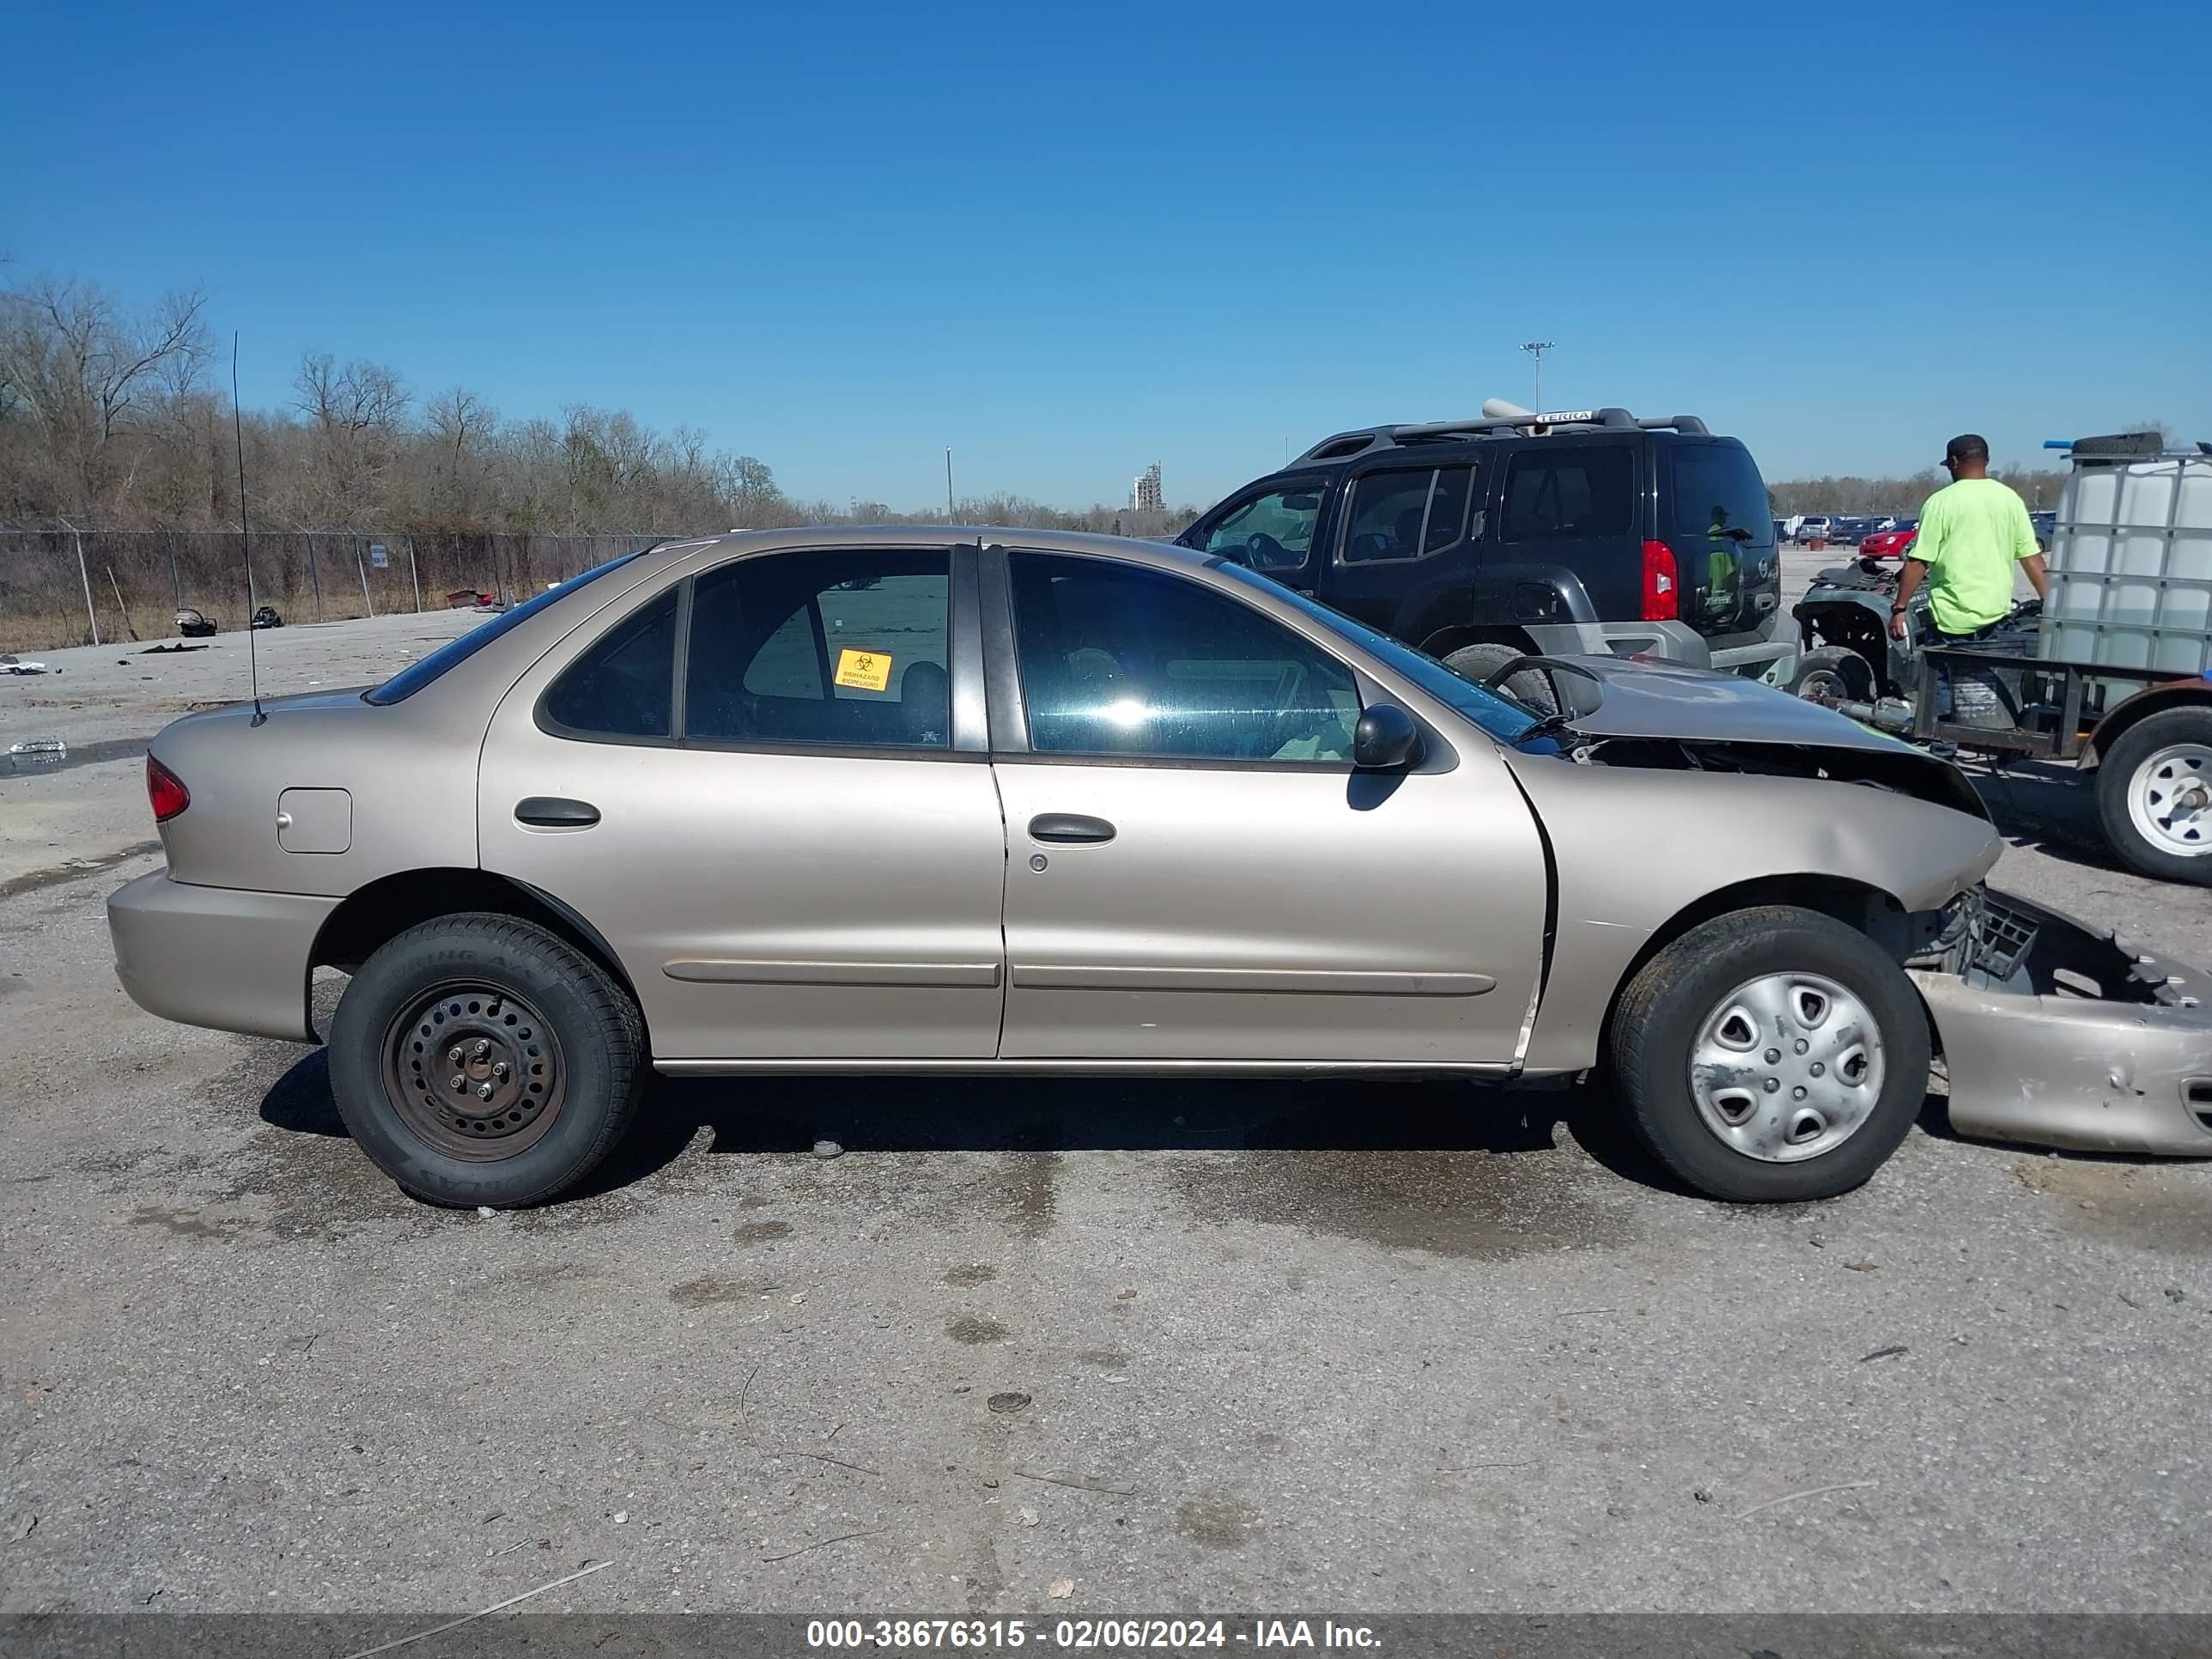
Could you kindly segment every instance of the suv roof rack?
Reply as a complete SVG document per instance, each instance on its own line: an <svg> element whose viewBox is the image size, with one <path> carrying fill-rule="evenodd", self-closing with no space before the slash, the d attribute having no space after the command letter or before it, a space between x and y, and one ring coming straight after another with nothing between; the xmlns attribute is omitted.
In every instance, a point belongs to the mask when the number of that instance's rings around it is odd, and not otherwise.
<svg viewBox="0 0 2212 1659"><path fill-rule="evenodd" d="M1577 431L1671 430L1685 435L1707 435L1710 430L1701 418L1686 415L1640 419L1624 408L1609 407L1595 410L1546 412L1462 421L1382 426L1332 434L1298 457L1300 462L1346 459L1376 448L1518 436L1540 436Z"/></svg>

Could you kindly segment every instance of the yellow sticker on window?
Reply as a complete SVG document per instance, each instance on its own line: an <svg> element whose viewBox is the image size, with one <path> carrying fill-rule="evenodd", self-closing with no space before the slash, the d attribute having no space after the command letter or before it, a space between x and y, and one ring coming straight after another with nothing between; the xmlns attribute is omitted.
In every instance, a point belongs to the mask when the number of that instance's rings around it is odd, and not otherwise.
<svg viewBox="0 0 2212 1659"><path fill-rule="evenodd" d="M843 648L839 653L834 680L836 686L880 692L887 690L893 658L887 654Z"/></svg>

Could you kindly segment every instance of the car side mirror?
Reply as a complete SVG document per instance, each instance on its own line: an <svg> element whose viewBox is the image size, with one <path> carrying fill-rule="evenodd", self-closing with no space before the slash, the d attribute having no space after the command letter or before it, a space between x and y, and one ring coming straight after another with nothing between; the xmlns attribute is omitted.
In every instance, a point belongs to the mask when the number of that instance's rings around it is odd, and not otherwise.
<svg viewBox="0 0 2212 1659"><path fill-rule="evenodd" d="M1361 770L1395 770L1412 765L1419 759L1422 746L1419 731L1408 713L1398 705L1385 702L1370 706L1361 713L1353 732L1353 763Z"/></svg>

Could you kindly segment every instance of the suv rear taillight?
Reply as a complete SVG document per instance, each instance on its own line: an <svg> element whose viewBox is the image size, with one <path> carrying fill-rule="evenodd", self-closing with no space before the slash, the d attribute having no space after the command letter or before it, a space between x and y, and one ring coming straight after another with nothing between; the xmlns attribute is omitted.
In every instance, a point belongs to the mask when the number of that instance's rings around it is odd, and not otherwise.
<svg viewBox="0 0 2212 1659"><path fill-rule="evenodd" d="M1663 541L1648 540L1642 544L1642 619L1647 621L1676 620L1679 617L1678 569L1675 556L1670 547Z"/></svg>
<svg viewBox="0 0 2212 1659"><path fill-rule="evenodd" d="M182 781L149 753L147 757L146 777L148 793L156 824L167 822L185 811L191 804L190 792Z"/></svg>

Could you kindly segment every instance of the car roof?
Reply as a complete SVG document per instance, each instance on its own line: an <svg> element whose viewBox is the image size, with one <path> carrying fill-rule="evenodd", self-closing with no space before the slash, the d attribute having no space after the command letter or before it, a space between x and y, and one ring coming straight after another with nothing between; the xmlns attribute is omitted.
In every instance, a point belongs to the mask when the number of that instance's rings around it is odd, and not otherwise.
<svg viewBox="0 0 2212 1659"><path fill-rule="evenodd" d="M767 530L734 530L720 535L672 540L648 550L638 561L638 577L644 578L679 562L771 551L794 552L872 547L1006 546L1034 550L1103 556L1195 570L1218 557L1164 542L1100 533L1003 526L896 523L865 526L804 526Z"/></svg>
<svg viewBox="0 0 2212 1659"><path fill-rule="evenodd" d="M1354 428L1327 436L1278 471L1285 472L1340 465L1393 452L1417 452L1425 459L1457 447L1516 442L1541 444L1580 436L1646 434L1659 441L1681 437L1715 438L1704 421L1692 414L1641 419L1625 408L1608 408ZM1717 438L1716 441L1741 447L1735 438Z"/></svg>

